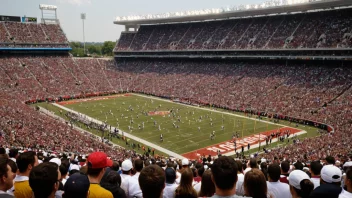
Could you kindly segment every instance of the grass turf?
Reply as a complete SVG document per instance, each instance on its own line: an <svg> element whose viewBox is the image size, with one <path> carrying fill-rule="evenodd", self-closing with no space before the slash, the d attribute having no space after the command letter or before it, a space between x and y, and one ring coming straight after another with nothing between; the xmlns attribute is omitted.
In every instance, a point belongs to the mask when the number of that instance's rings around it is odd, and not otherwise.
<svg viewBox="0 0 352 198"><path fill-rule="evenodd" d="M269 130L281 128L274 124L269 124L218 112L213 112L208 109L198 109L191 106L187 106L176 103L172 103L155 99L147 98L135 95L131 95L126 97L120 97L104 100L95 100L65 105L66 107L87 115L99 120L104 121L113 126L117 126L124 131L129 132L136 136L175 152L181 154L208 146L225 141L230 140L234 132L238 132L242 137L242 131L244 136L255 134ZM160 111L171 111L169 115L156 115L152 116L148 115L149 112ZM210 135L214 130L216 135L215 140L210 140ZM160 142L160 134L163 134L164 142ZM142 126L144 121L144 129L139 129L138 125ZM175 128L172 123L180 127ZM133 118L133 123L130 122ZM224 130L221 129L224 125ZM212 127L210 123L213 123Z"/></svg>

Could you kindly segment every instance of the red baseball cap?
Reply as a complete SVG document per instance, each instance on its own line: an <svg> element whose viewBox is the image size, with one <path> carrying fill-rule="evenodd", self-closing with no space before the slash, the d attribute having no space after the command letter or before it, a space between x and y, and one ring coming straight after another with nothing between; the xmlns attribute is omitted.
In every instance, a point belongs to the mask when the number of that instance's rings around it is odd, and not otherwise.
<svg viewBox="0 0 352 198"><path fill-rule="evenodd" d="M88 164L87 162L89 168L97 169L98 168L102 168L111 167L113 163L112 160L108 159L106 154L102 152L94 152L89 155L87 160Z"/></svg>

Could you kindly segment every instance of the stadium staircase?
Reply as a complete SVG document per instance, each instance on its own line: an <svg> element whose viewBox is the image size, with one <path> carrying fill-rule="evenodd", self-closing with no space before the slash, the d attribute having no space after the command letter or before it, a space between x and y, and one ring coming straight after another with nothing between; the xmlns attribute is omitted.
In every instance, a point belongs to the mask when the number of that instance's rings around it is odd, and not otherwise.
<svg viewBox="0 0 352 198"><path fill-rule="evenodd" d="M101 68L102 68L103 73L105 77L105 78L110 86L111 88L111 90L115 90L115 88L114 88L109 80L109 79L106 74L105 72L106 68L102 66L102 65L99 61L99 59L96 60L97 62L100 67Z"/></svg>
<svg viewBox="0 0 352 198"><path fill-rule="evenodd" d="M266 43L262 48L262 49L266 49L269 44L270 43L272 38L276 33L279 28L285 20L285 17L283 17L283 19L279 25L278 25L276 29L270 37Z"/></svg>

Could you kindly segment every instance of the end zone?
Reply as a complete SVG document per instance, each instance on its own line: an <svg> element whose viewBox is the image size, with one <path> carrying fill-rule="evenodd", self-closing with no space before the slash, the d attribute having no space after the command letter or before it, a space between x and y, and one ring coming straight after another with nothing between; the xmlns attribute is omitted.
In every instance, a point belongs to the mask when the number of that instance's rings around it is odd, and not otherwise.
<svg viewBox="0 0 352 198"><path fill-rule="evenodd" d="M266 131L259 134L255 134L241 138L237 138L236 140L236 150L235 150L234 142L231 140L220 143L196 150L182 154L182 156L183 156L189 159L196 159L200 157L201 156L206 155L204 156L210 155L212 156L217 155L219 149L222 155L230 156L236 154L237 149L237 151L241 152L241 147L244 146L246 151L247 149L247 145L250 144L250 149L257 148L259 147L259 141L263 147L266 143L265 138L271 134L277 132L277 129L274 130ZM308 132L304 131L295 128L287 127L283 127L279 129L281 133L285 130L290 130L290 135L301 135L306 133ZM272 143L279 141L276 137L272 139Z"/></svg>

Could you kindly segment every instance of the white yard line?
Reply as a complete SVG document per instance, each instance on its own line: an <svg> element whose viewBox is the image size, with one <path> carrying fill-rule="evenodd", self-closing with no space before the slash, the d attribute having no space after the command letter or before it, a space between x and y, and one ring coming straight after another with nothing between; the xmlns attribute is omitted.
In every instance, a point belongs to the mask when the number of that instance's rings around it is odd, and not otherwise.
<svg viewBox="0 0 352 198"><path fill-rule="evenodd" d="M176 153L161 147L157 145L140 138L139 138L124 131L123 130L124 136L139 142L145 145L160 151L174 157L179 159L183 159L184 157ZM103 124L103 122L93 118L89 116L65 107L60 105L56 103L53 103L53 105L66 111L81 115L83 115L89 120L95 123L99 124ZM111 127L111 131L112 133L115 129L115 127ZM122 132L123 131L119 129L119 131L120 131Z"/></svg>

